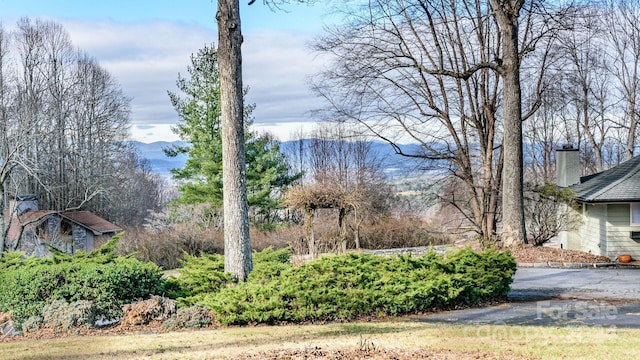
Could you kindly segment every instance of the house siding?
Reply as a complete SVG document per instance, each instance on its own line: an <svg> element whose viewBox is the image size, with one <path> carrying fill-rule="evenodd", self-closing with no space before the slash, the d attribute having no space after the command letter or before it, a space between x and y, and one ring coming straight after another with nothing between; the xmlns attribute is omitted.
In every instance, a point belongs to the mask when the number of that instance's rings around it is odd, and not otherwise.
<svg viewBox="0 0 640 360"><path fill-rule="evenodd" d="M43 241L36 236L35 231L31 230L32 231L26 231L22 234L22 238L20 244L19 250L24 252L26 256L30 256L34 255L38 257L46 256L46 249Z"/></svg>
<svg viewBox="0 0 640 360"><path fill-rule="evenodd" d="M574 250L581 249L582 244L581 240L582 236L579 232L575 231L561 231L558 235L558 240L561 248L570 249ZM565 205L565 207L562 211L567 211L571 212L571 216L582 217L582 210L580 209L579 211L571 208Z"/></svg>
<svg viewBox="0 0 640 360"><path fill-rule="evenodd" d="M629 237L631 231L640 231L640 226L630 226L630 203L622 203L620 204L608 204L607 231L608 246L606 255L615 260L619 254L630 254L635 258L640 258L640 244Z"/></svg>
<svg viewBox="0 0 640 360"><path fill-rule="evenodd" d="M77 225L73 225L72 235L73 239L74 248L74 252L80 251L85 252L93 250L92 248L88 250L87 242L88 244L87 237L88 232L84 228Z"/></svg>
<svg viewBox="0 0 640 360"><path fill-rule="evenodd" d="M583 223L582 231L573 236L577 235L577 239L574 239L574 246L569 248L583 251L598 255L606 255L607 251L607 215L608 209L606 204L588 204L584 206Z"/></svg>

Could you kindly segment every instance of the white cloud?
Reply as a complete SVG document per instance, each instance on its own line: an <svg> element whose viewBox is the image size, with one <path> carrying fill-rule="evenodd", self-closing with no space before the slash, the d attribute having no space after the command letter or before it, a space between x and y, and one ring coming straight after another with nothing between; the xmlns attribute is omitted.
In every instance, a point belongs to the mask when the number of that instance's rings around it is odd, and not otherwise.
<svg viewBox="0 0 640 360"><path fill-rule="evenodd" d="M190 55L206 44L217 42L217 35L210 29L194 24L166 21L149 21L128 23L105 20L97 21L57 20L68 30L75 45L92 56L119 81L126 95L132 97L132 132L138 140L160 137L167 138L167 129L179 119L168 101L167 90L176 91L175 83L178 73L185 74L190 61ZM280 30L253 30L244 34L243 55L243 68L244 84L251 88L246 101L257 105L254 114L256 126L268 127L273 133L286 134L291 124L310 121L308 111L318 107L319 100L310 93L306 78L316 72L321 63L307 47L311 37L308 33ZM154 126L143 130L144 125ZM274 130L279 126L281 130Z"/></svg>
<svg viewBox="0 0 640 360"><path fill-rule="evenodd" d="M145 143L149 143L161 141L166 141L170 142L180 140L179 137L172 132L170 124L150 124L146 125L133 125L131 128L132 139Z"/></svg>

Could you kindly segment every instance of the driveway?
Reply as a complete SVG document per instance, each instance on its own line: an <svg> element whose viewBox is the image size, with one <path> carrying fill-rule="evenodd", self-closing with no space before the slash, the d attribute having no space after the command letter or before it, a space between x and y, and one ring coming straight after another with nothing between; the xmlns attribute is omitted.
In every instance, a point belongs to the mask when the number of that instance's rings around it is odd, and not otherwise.
<svg viewBox="0 0 640 360"><path fill-rule="evenodd" d="M416 321L490 325L570 326L596 326L604 329L613 328L640 328L640 269L565 269L543 268L518 268L508 296L511 302L495 306L444 312L418 318Z"/></svg>
<svg viewBox="0 0 640 360"><path fill-rule="evenodd" d="M613 268L591 269L530 268L519 268L514 277L509 298L516 300L535 300L555 297L584 299L633 300L640 302L640 269L621 269Z"/></svg>

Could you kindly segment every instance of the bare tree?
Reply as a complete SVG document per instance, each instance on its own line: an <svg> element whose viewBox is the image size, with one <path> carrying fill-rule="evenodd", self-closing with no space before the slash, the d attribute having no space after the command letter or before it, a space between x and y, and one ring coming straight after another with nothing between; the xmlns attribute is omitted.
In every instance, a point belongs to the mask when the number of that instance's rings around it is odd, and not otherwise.
<svg viewBox="0 0 640 360"><path fill-rule="evenodd" d="M73 109L73 98L72 93L74 89L73 64L75 60L75 50L72 45L70 37L64 28L59 24L51 22L46 22L35 25L42 35L43 55L42 71L46 74L44 86L45 90L42 112L44 116L42 130L51 135L43 137L49 141L43 142L42 146L48 166L41 169L47 170L48 174L40 174L44 179L45 175L51 187L49 192L40 196L48 196L42 200L52 208L61 209L65 204L67 189L69 182L67 178L69 171L67 157L69 150L67 140L70 113Z"/></svg>
<svg viewBox="0 0 640 360"><path fill-rule="evenodd" d="M525 212L527 215L527 228L530 239L530 243L535 246L541 246L556 236L562 231L572 231L577 230L582 223L581 215L576 210L577 204L574 199L575 194L570 188L560 188L554 184L546 183L544 185L528 187L525 193Z"/></svg>
<svg viewBox="0 0 640 360"><path fill-rule="evenodd" d="M555 150L562 142L562 138L563 122L558 114L561 113L566 104L562 85L559 84L553 88L548 90L543 94L540 109L527 121L523 123L523 136L526 150L524 173L525 185L527 182L535 184L552 183L555 178Z"/></svg>
<svg viewBox="0 0 640 360"><path fill-rule="evenodd" d="M46 74L39 69L44 63L43 29L32 24L31 20L24 18L17 23L17 30L13 37L18 53L21 73L16 85L16 116L18 120L16 128L17 133L23 134L24 145L21 149L20 156L24 159L29 159L35 164L40 164L40 154L45 152L40 150L42 146L41 136L43 132L42 125L44 117L40 111L44 106L45 80ZM39 183L29 176L23 176L22 188L25 193L38 193Z"/></svg>
<svg viewBox="0 0 640 360"><path fill-rule="evenodd" d="M8 74L7 65L9 42L8 35L0 23L0 166L0 257L2 256L5 246L6 241L5 202L5 184L11 172L13 165L8 161L12 156L13 150L10 145L8 132L10 127L9 121L10 111L8 82L6 78Z"/></svg>
<svg viewBox="0 0 640 360"><path fill-rule="evenodd" d="M424 159L427 169L447 172L464 186L468 196L450 196L445 198L464 215L469 226L482 238L495 238L500 206L499 190L503 181L503 157L509 155L509 182L515 182L501 199L520 210L510 209L518 219L519 226L506 228L507 238L523 239L522 195L517 196L517 189L522 189L522 157L521 120L529 116L539 105L538 97L543 87L542 81L550 42L540 41L546 35L544 22L530 16L521 21L527 25L521 40L516 19L502 19L517 24L502 31L495 9L481 1L429 2L410 0L383 1L373 1L361 12L351 10L348 24L333 30L316 44L316 49L334 56L335 62L317 78L314 89L330 103L329 117L358 123L370 133L391 144L399 155ZM525 116L521 115L519 80L520 61L535 50L541 52L538 63L530 65L538 70L533 83L534 100ZM408 152L398 144L407 140L419 143L423 152ZM505 135L501 137L502 118L512 121L504 126ZM505 41L517 41L505 49ZM520 51L519 40L528 45ZM507 151L499 146L512 143Z"/></svg>
<svg viewBox="0 0 640 360"><path fill-rule="evenodd" d="M383 216L388 213L390 200L394 197L387 183L381 165L381 160L372 149L372 143L352 129L348 129L345 124L332 124L320 126L312 133L307 152L309 167L308 171L317 186L323 189L332 189L334 194L343 194L335 207L338 211L338 222L340 233L340 245L343 252L347 247L347 229L350 225L354 232L354 241L356 249L360 247L359 233L362 222L367 218L374 219Z"/></svg>
<svg viewBox="0 0 640 360"><path fill-rule="evenodd" d="M40 207L60 211L81 207L113 220L116 213L121 214L120 206L129 206L134 214L140 214L140 218L118 216L120 224L125 225L142 221L148 209L131 209L149 201L140 202L137 197L120 196L128 190L122 187L122 174L146 174L142 162L128 161L133 155L134 149L125 142L129 136L129 98L124 95L115 79L90 56L73 47L66 31L58 24L47 21L24 18L19 21L15 30L10 35L13 46L8 50L15 62L14 76L4 78L12 92L11 97L10 140L19 140L20 146L15 148L16 141L12 143L17 159L30 167L19 166L12 169L11 181L5 182L5 191L15 194L31 193L38 195ZM121 200L128 200L130 204L124 204ZM121 201L112 202L115 197Z"/></svg>
<svg viewBox="0 0 640 360"><path fill-rule="evenodd" d="M607 32L607 36L610 60L609 64L609 70L616 79L618 84L617 88L620 99L624 105L624 123L618 125L627 129L625 159L629 160L634 156L635 146L640 118L640 12L640 0L609 0L608 5L609 9L602 17Z"/></svg>
<svg viewBox="0 0 640 360"><path fill-rule="evenodd" d="M567 142L576 142L579 148L592 149L595 157L594 171L603 171L602 147L609 131L614 124L606 117L609 98L606 92L611 83L607 79L604 59L600 48L604 47L602 25L598 16L599 10L586 8L583 13L573 19L571 30L565 32L562 37L562 50L565 56L565 65L568 108L574 112L568 117L574 119L577 127L575 138Z"/></svg>
<svg viewBox="0 0 640 360"><path fill-rule="evenodd" d="M23 156L23 151L28 139L21 130L20 124L16 120L17 115L16 93L15 82L12 78L13 73L11 64L10 51L12 44L9 34L0 23L0 258L5 250L8 231L11 225L12 214L15 209L6 209L8 191L11 187L11 181L19 170L26 171L33 174L35 166L29 159ZM9 214L8 218L4 214Z"/></svg>
<svg viewBox="0 0 640 360"><path fill-rule="evenodd" d="M352 230L353 244L356 248L360 247L360 229L364 221L379 218L388 214L393 193L383 174L380 160L373 150L371 142L346 128L345 124L331 125L333 126L322 125L310 134L310 139L301 140L293 150L293 156L302 158L301 162L309 164L307 171L310 175L309 182L286 191L285 202L288 206L302 210L305 216L305 226L309 251L312 256L317 255L318 248L313 228L313 221L317 211L321 209L329 209L337 215L338 231L337 251L345 252L348 246L348 230ZM301 148L305 153L298 153Z"/></svg>
<svg viewBox="0 0 640 360"><path fill-rule="evenodd" d="M128 161L135 150L125 142L128 135L129 111L129 98L124 95L113 77L90 57L84 54L78 54L73 70L75 87L73 93L75 101L74 110L68 120L67 135L69 150L66 156L69 168L67 177L70 183L61 197L65 201L59 205L66 207L76 206L84 200L88 189L100 193L89 202L87 207L101 215L110 218L109 212L123 206L134 206L138 198L121 197L122 200L129 199L131 204L114 203L108 199L114 197L118 198L120 193L125 193L130 190L122 188L123 178L135 170L139 163ZM142 220L143 218L131 218L123 224L133 224Z"/></svg>
<svg viewBox="0 0 640 360"><path fill-rule="evenodd" d="M452 176L461 179L470 195L465 202L456 204L480 237L493 237L498 205L497 189L501 181L501 174L496 168L500 154L496 149L498 98L498 76L492 69L499 39L498 32L485 7L467 6L454 7L450 2L394 1L371 1L368 9L362 12L352 12L352 24L334 29L316 44L316 49L334 56L335 62L317 78L314 89L329 102L331 109L328 115L332 118L358 123L371 134L389 143L399 155L424 159L424 167L434 171L448 170ZM400 146L401 141L411 140L420 144L422 152L411 152Z"/></svg>

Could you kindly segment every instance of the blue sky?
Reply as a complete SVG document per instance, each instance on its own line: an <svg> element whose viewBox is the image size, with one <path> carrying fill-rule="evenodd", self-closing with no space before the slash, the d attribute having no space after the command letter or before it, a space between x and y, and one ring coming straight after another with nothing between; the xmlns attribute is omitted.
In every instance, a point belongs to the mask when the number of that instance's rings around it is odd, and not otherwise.
<svg viewBox="0 0 640 360"><path fill-rule="evenodd" d="M190 55L207 43L217 42L215 15L217 1L205 0L114 0L110 1L64 0L0 0L0 22L9 30L20 17L40 18L59 22L68 31L75 46L95 57L99 63L117 78L124 92L132 98L132 137L140 141L176 140L169 127L179 120L167 99L167 90L175 91L175 83L178 73L185 74ZM323 25L327 22L327 1L315 6L299 5L287 5L284 11L271 11L258 0L251 6L246 6L247 0L243 0L241 11L244 37L243 52L244 83L251 88L247 101L258 105L254 114L256 128L271 132L283 140L302 128L308 129L311 122L308 112L321 104L308 90L307 78L320 69L323 60L309 50L308 45L314 36L321 34Z"/></svg>
<svg viewBox="0 0 640 360"><path fill-rule="evenodd" d="M200 25L215 30L214 18L217 1L211 0L124 0L101 1L71 0L0 0L0 5L3 19L14 20L22 16L39 16L91 20L100 20L109 19L125 22L134 22L154 20L167 20ZM290 4L282 7L284 11L271 11L259 1L251 6L247 6L248 0L243 0L241 6L243 28L247 30L266 28L272 29L319 30L325 17L326 1L311 6L300 4Z"/></svg>

